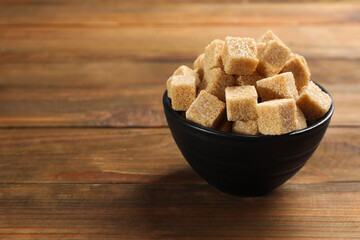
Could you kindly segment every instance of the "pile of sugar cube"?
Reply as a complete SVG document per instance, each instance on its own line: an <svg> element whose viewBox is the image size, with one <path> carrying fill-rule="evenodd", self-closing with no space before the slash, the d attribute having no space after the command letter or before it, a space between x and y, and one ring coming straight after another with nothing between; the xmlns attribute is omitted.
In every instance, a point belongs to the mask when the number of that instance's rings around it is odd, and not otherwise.
<svg viewBox="0 0 360 240"><path fill-rule="evenodd" d="M308 123L312 123L323 116L329 109L332 101L329 95L322 91L314 82L310 81L310 72L304 57L294 53L269 29L256 42L253 38L231 37L226 37L224 41L216 39L205 48L205 52L196 58L192 69L184 65L179 67L168 80L166 84L168 96L171 100L172 108L177 111L186 111L185 115L186 119L206 127L222 131L239 134L258 135L279 135L306 128Z"/></svg>

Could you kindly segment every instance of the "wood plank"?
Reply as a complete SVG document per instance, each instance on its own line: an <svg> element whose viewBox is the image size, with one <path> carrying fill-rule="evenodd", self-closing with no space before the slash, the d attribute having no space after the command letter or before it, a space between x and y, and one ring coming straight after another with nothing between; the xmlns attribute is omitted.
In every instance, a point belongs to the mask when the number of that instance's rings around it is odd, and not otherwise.
<svg viewBox="0 0 360 240"><path fill-rule="evenodd" d="M91 27L81 26L77 27L61 26L57 27L49 26L40 27L16 26L0 26L0 45L1 63L10 62L27 62L31 61L46 62L62 61L71 62L75 60L91 61L96 60L110 60L117 61L127 59L144 60L163 60L188 58L204 51L204 47L215 38L223 39L227 36L244 36L257 37L270 28L295 52L313 58L322 58L359 59L360 53L360 31L359 24L333 24L335 25L299 26L243 26L221 26L207 27L205 32L203 26L177 27L127 27L107 26Z"/></svg>
<svg viewBox="0 0 360 240"><path fill-rule="evenodd" d="M267 25L320 24L343 23L356 23L360 22L359 12L360 4L353 2L334 2L330 4L326 2L321 3L317 2L304 3L304 1L291 4L282 2L278 3L270 2L260 3L255 1L241 2L227 2L201 1L195 2L191 1L120 1L112 0L104 2L99 0L88 1L86 5L81 1L58 0L54 1L7 1L1 0L0 5L0 24L50 25L128 25L132 26L139 25L149 25L153 26L166 25Z"/></svg>
<svg viewBox="0 0 360 240"><path fill-rule="evenodd" d="M0 183L59 183L63 182L84 183L128 183L147 184L151 183L164 184L206 184L203 180L198 177L188 165L175 144L168 129L164 128L156 129L79 129L75 128L25 129L0 129ZM312 183L356 181L360 181L360 176L358 170L360 166L360 128L329 128L319 148L306 165L295 177L290 180L291 183Z"/></svg>
<svg viewBox="0 0 360 240"><path fill-rule="evenodd" d="M162 185L150 184L146 185L128 184L0 184L0 238L30 239L46 238L57 239L87 239L91 238L110 239L182 239L186 238L197 239L310 239L353 239L360 236L360 185L356 183L326 183L321 184L287 184L264 197L252 198L242 198L225 195L206 185Z"/></svg>
<svg viewBox="0 0 360 240"><path fill-rule="evenodd" d="M166 126L166 122L161 101L165 89L164 84L159 84L146 88L128 88L106 89L78 89L74 88L58 90L54 89L49 91L42 89L6 89L2 91L0 111L3 115L0 117L3 127L16 126L68 126L77 127L88 126L92 127L101 126L121 127L136 126Z"/></svg>
<svg viewBox="0 0 360 240"><path fill-rule="evenodd" d="M174 61L144 61L140 62L126 61L91 61L51 62L47 63L37 62L0 63L0 127L35 126L108 126L115 127L138 126L162 127L167 125L163 112L161 99L165 88L165 81L177 67L183 64L191 66L195 55L190 59ZM312 74L312 79L323 85L332 95L335 101L336 109L332 121L332 125L360 126L360 120L358 108L360 101L360 76L359 61L326 60L307 58Z"/></svg>

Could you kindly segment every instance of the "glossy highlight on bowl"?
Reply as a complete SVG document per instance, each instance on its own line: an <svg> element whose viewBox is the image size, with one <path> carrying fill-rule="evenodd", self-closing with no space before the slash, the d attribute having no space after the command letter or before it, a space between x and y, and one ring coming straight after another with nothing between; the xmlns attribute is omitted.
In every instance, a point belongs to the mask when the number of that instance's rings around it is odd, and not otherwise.
<svg viewBox="0 0 360 240"><path fill-rule="evenodd" d="M326 131L334 111L334 105L333 98L330 109L323 117L304 129L278 136L262 135L257 136L228 133L206 128L187 120L183 117L171 107L171 101L167 96L166 90L163 96L163 106L167 121L173 137L183 156L194 170L205 180L211 185L221 191L232 195L247 196L252 196L263 195L284 183L299 171L316 150ZM323 91L330 95L324 88L317 84Z"/></svg>

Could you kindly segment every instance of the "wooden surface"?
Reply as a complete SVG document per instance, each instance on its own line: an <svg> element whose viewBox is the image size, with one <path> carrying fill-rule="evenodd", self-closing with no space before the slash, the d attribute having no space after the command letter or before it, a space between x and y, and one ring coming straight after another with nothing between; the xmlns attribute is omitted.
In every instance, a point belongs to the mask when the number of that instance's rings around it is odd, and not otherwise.
<svg viewBox="0 0 360 240"><path fill-rule="evenodd" d="M233 1L215 1L211 0L183 1L158 0L154 1L47 0L0 0L0 239L334 239L360 239L360 4L356 1L269 1L265 0ZM180 64L191 65L195 58L212 39L233 35L257 37L271 27L292 50L305 56L312 72L312 79L324 86L332 95L335 101L335 112L330 126L319 148L303 169L287 183L264 197L242 198L226 195L212 188L193 172L181 155L170 134L162 109L161 100L167 78Z"/></svg>

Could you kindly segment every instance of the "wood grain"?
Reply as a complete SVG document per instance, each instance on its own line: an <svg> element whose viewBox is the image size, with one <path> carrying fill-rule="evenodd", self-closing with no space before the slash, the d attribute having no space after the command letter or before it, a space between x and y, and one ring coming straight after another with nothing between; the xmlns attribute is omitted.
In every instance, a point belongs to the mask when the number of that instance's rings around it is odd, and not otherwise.
<svg viewBox="0 0 360 240"><path fill-rule="evenodd" d="M33 25L107 25L136 26L140 25L153 26L174 25L178 26L195 25L245 25L249 26L264 25L322 24L341 23L360 23L360 5L355 3L343 2L304 3L296 3L290 4L286 2L274 3L274 1L261 3L254 1L250 1L246 4L240 4L236 1L226 3L214 1L183 1L179 2L165 1L119 1L113 0L104 2L99 0L93 1L89 4L85 4L80 0L74 1L62 0L42 1L0 1L0 24L7 24L16 25L20 24Z"/></svg>
<svg viewBox="0 0 360 240"><path fill-rule="evenodd" d="M126 184L0 184L0 227L0 238L31 239L48 238L57 239L86 239L90 238L107 239L210 239L305 239L309 238L334 239L354 239L360 236L360 185L356 183L338 183L324 184L287 184L263 198L242 198L225 195L206 185L186 185Z"/></svg>
<svg viewBox="0 0 360 240"><path fill-rule="evenodd" d="M272 239L360 239L360 113L358 109L360 102L360 5L358 1L346 0L341 1L227 0L220 1L210 0L136 0L132 1L100 0L0 0L0 239ZM210 41L230 35L257 37L270 27L293 51L306 57L312 73L312 79L325 87L331 94L335 102L335 111L331 125L318 149L302 170L288 182L266 196L254 198L244 198L229 196L212 188L191 169L174 143L164 117L161 101L166 79L180 64L191 66L192 62Z"/></svg>
<svg viewBox="0 0 360 240"><path fill-rule="evenodd" d="M80 26L45 26L41 27L29 26L0 26L0 34L1 56L0 63L9 62L25 62L34 61L45 62L64 61L69 62L80 59L85 61L102 59L117 61L125 59L144 60L167 60L192 57L204 51L204 47L214 39L223 39L227 36L242 36L257 37L270 28L295 52L311 58L318 58L359 59L360 53L360 24L332 24L325 27L321 25L291 26L255 26L251 27L245 26L208 26L204 32L204 26L176 27L137 27L103 26L94 27Z"/></svg>
<svg viewBox="0 0 360 240"><path fill-rule="evenodd" d="M33 126L99 126L120 127L137 126L160 127L167 126L162 107L161 99L164 92L166 80L178 66L185 64L191 67L192 61L187 60L181 61L163 62L145 61L141 62L125 61L97 61L89 62L77 61L73 62L27 63L0 63L0 127ZM358 105L353 103L360 103L360 76L359 61L328 60L314 59L309 58L308 62L312 72L312 79L323 85L330 92L334 99L336 108L332 121L332 125L355 126L360 126Z"/></svg>
<svg viewBox="0 0 360 240"><path fill-rule="evenodd" d="M176 146L168 129L65 129L43 129L1 129L0 134L0 183L58 183L63 182L86 183L126 183L147 184L151 183L164 184L192 184L205 183L192 171ZM360 128L329 128L323 141L314 155L304 168L290 181L294 183L312 183L356 181L360 181L360 176L358 170L360 166Z"/></svg>
<svg viewBox="0 0 360 240"><path fill-rule="evenodd" d="M180 27L160 26L134 26L130 27L118 26L55 26L47 25L41 26L25 25L25 19L23 24L15 26L4 23L0 28L1 62L0 89L0 127L25 126L108 126L115 127L138 126L166 126L160 100L164 90L164 82L177 66L183 64L191 65L190 61L194 59L212 39L234 34L243 35L258 36L270 26L221 26L211 25L203 32L203 26ZM324 85L333 95L337 108L332 124L359 126L359 118L352 114L357 105L352 103L359 102L358 68L360 52L359 38L360 34L358 23L339 23L325 26L310 25L274 26L273 30L296 52L300 53L308 59L310 64L323 61L318 69L311 67L314 79L321 84L329 79L335 82L351 81L351 85L341 87ZM84 8L83 13L89 8L97 9L99 2L95 0L88 6L76 2L58 1L49 3L26 1L11 3L4 1L4 17L10 11L20 11L31 12L32 7L38 10L39 14L23 14L24 17L44 17L39 13L44 12L49 16L57 17L47 9L56 7L67 14L72 14L67 9ZM127 4L110 2L102 5L106 14L110 6L133 9L137 13L147 13L142 8L142 3ZM158 4L165 8L170 6L181 12L174 4ZM186 3L182 8L186 8L191 3ZM195 37L200 31L201 37ZM351 11L358 9L350 7Z"/></svg>

